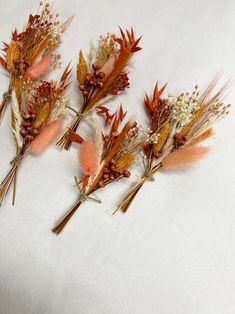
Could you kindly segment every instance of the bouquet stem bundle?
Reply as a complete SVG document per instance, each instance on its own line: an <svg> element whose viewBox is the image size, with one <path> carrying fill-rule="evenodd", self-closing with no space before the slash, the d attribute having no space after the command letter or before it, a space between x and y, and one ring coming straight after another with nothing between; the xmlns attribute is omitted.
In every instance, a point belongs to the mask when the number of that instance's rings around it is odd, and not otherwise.
<svg viewBox="0 0 235 314"><path fill-rule="evenodd" d="M75 204L69 211L62 219L62 220L51 230L58 235L61 233L69 221L73 216L82 203L79 199Z"/></svg>
<svg viewBox="0 0 235 314"><path fill-rule="evenodd" d="M11 168L6 176L0 185L0 205L1 207L6 195L10 188L12 184L14 184L13 188L13 192L12 205L16 204L15 203L16 187L16 180L19 167L21 162L25 155L27 151L28 146L26 145L25 144L17 155L11 162L12 167Z"/></svg>
<svg viewBox="0 0 235 314"><path fill-rule="evenodd" d="M112 213L114 214L119 210L120 210L124 213L126 213L135 198L137 194L147 180L148 181L152 176L152 175L159 171L162 167L162 164L160 164L157 166L149 172L144 175L130 190L118 204L116 210Z"/></svg>

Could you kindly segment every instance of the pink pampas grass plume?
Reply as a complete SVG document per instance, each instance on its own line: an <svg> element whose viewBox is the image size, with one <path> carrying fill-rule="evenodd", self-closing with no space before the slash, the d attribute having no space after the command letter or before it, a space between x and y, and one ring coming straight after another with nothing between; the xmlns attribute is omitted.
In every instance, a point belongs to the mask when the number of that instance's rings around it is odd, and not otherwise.
<svg viewBox="0 0 235 314"><path fill-rule="evenodd" d="M91 139L88 139L81 144L79 158L80 164L82 169L84 173L85 174L90 176L95 174L98 166L97 150L95 142Z"/></svg>
<svg viewBox="0 0 235 314"><path fill-rule="evenodd" d="M101 68L100 71L101 72L105 73L106 76L108 76L113 70L115 66L117 58L118 58L118 55L111 55Z"/></svg>
<svg viewBox="0 0 235 314"><path fill-rule="evenodd" d="M60 132L62 128L62 121L60 120L56 120L47 125L42 131L41 134L36 137L32 142L30 146L30 152L37 154L41 152L50 144L56 139Z"/></svg>
<svg viewBox="0 0 235 314"><path fill-rule="evenodd" d="M163 159L162 164L163 168L168 169L175 169L190 165L197 161L201 159L207 154L209 150L207 147L201 146L197 146L193 145L195 146L187 146L177 150L171 153Z"/></svg>
<svg viewBox="0 0 235 314"><path fill-rule="evenodd" d="M38 64L33 65L27 69L25 76L27 78L29 78L33 80L37 79L44 75L48 72L53 59L53 56L46 56L41 60L37 63Z"/></svg>

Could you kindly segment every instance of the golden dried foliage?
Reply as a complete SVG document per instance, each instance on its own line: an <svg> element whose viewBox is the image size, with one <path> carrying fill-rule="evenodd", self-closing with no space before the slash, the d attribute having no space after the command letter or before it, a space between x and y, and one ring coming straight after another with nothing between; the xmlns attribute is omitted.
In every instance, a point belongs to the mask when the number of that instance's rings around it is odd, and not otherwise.
<svg viewBox="0 0 235 314"><path fill-rule="evenodd" d="M167 139L169 134L170 126L168 122L166 122L160 129L159 133L159 137L157 142L155 145L154 143L153 152L156 157L164 145Z"/></svg>
<svg viewBox="0 0 235 314"><path fill-rule="evenodd" d="M201 116L206 108L206 106L205 105L201 105L199 109L195 112L192 119L190 123L189 123L183 128L179 134L182 136L187 136L190 131L195 124Z"/></svg>
<svg viewBox="0 0 235 314"><path fill-rule="evenodd" d="M34 128L40 129L43 125L45 122L49 117L51 111L51 107L50 103L47 102L46 104L41 107L40 108L37 114L37 117L33 125Z"/></svg>
<svg viewBox="0 0 235 314"><path fill-rule="evenodd" d="M214 133L214 132L212 128L210 128L208 129L195 138L192 139L189 143L189 145L192 145L197 144L207 139L213 135Z"/></svg>
<svg viewBox="0 0 235 314"><path fill-rule="evenodd" d="M8 47L6 55L6 61L8 69L12 72L15 70L15 63L18 62L19 62L21 54L21 49L19 45L14 41L12 41Z"/></svg>
<svg viewBox="0 0 235 314"><path fill-rule="evenodd" d="M118 159L117 162L116 166L118 171L122 171L126 169L134 162L135 158L135 154L133 153L129 153L125 154Z"/></svg>
<svg viewBox="0 0 235 314"><path fill-rule="evenodd" d="M84 84L85 78L88 72L88 68L85 60L83 54L82 50L80 50L79 57L79 61L77 67L77 79L80 85Z"/></svg>

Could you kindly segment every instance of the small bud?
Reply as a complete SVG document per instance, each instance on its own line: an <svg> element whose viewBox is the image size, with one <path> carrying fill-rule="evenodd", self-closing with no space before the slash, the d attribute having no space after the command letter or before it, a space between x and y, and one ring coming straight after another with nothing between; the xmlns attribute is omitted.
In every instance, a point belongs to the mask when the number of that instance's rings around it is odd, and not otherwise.
<svg viewBox="0 0 235 314"><path fill-rule="evenodd" d="M124 177L130 177L130 172L127 170L125 170L124 173Z"/></svg>
<svg viewBox="0 0 235 314"><path fill-rule="evenodd" d="M20 135L23 137L25 137L27 135L27 131L25 129L21 129L20 131Z"/></svg>
<svg viewBox="0 0 235 314"><path fill-rule="evenodd" d="M30 142L33 141L34 137L30 135L26 135L25 138L25 140Z"/></svg>
<svg viewBox="0 0 235 314"><path fill-rule="evenodd" d="M103 86L103 82L99 81L97 83L97 87L100 88L104 87Z"/></svg>

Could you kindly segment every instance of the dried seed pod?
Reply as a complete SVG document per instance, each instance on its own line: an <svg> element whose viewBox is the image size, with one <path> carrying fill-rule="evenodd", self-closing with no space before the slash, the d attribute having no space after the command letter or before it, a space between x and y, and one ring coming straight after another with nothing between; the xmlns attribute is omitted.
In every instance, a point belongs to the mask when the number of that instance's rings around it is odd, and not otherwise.
<svg viewBox="0 0 235 314"><path fill-rule="evenodd" d="M26 135L25 138L25 140L30 142L33 141L34 137L30 135Z"/></svg>
<svg viewBox="0 0 235 314"><path fill-rule="evenodd" d="M20 131L20 135L23 137L25 137L27 135L27 131L25 129L21 129Z"/></svg>
<svg viewBox="0 0 235 314"><path fill-rule="evenodd" d="M124 177L130 177L130 172L126 170L124 172Z"/></svg>

